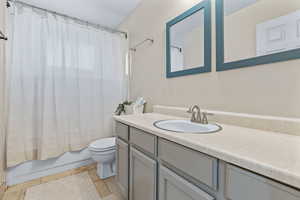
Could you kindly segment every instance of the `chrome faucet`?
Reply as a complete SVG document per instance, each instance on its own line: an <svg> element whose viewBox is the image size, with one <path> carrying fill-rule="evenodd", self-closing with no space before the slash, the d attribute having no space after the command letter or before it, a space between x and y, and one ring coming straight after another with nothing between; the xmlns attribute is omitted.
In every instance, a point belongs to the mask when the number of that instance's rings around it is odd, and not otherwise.
<svg viewBox="0 0 300 200"><path fill-rule="evenodd" d="M192 114L191 118L191 122L203 124L208 124L208 117L206 116L211 116L214 114L206 112L201 112L201 108L200 110L199 106L195 105L191 107L190 107L187 112Z"/></svg>
<svg viewBox="0 0 300 200"><path fill-rule="evenodd" d="M191 121L192 122L198 123L202 123L201 111L199 107L200 106L195 105L191 107L190 107L188 111L187 112L192 114Z"/></svg>

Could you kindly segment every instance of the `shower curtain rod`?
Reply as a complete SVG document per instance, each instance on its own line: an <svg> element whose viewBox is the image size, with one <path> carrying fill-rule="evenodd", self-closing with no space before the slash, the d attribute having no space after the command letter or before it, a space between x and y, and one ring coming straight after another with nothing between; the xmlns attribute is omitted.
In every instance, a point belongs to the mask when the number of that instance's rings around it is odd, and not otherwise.
<svg viewBox="0 0 300 200"><path fill-rule="evenodd" d="M9 2L22 4L22 5L36 9L44 11L50 13L66 18L83 23L84 23L97 28L100 29L113 33L119 33L124 35L127 40L128 35L127 32L115 29L101 25L93 23L86 21L83 20L75 17L73 17L63 14L50 10L35 6L21 1L15 0L7 0L9 6Z"/></svg>

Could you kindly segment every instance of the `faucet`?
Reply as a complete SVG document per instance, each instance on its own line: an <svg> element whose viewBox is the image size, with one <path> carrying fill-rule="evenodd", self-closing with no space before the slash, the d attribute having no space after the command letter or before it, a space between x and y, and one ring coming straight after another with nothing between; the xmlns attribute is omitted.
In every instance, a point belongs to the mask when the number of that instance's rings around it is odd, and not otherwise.
<svg viewBox="0 0 300 200"><path fill-rule="evenodd" d="M191 121L191 122L203 124L208 124L208 117L206 116L210 115L214 115L211 113L205 112L201 112L201 108L200 110L199 106L195 105L191 107L190 107L187 112L192 114Z"/></svg>
<svg viewBox="0 0 300 200"><path fill-rule="evenodd" d="M190 107L188 111L187 112L192 114L191 121L192 122L198 123L202 123L201 111L199 107L200 106L195 105L191 107Z"/></svg>

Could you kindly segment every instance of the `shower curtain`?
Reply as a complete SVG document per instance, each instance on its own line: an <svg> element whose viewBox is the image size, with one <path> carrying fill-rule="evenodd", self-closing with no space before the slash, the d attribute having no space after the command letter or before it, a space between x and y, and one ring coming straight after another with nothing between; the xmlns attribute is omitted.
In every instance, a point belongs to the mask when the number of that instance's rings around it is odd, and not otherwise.
<svg viewBox="0 0 300 200"><path fill-rule="evenodd" d="M7 109L8 114L7 133L7 165L12 166L28 160L41 160L58 156L65 152L79 150L87 146L91 141L101 138L112 136L112 114L118 103L126 99L127 91L127 76L125 72L126 39L122 35L100 30L94 27L84 24L43 11L21 5L16 3L10 14L10 60L7 72Z"/></svg>
<svg viewBox="0 0 300 200"><path fill-rule="evenodd" d="M6 53L5 48L6 50L6 41L2 40L0 40L0 200L5 190L5 160L5 136L6 138L5 129L5 122L4 124L5 118L5 95L4 97L5 91L5 79ZM6 33L5 23L6 19L6 1L2 0L0 0L0 30L4 33Z"/></svg>

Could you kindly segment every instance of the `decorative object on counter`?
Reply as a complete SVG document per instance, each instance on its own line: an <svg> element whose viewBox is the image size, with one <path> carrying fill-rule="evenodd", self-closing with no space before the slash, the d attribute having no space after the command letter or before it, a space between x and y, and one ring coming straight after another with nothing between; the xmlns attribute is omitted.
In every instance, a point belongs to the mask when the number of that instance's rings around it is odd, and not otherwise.
<svg viewBox="0 0 300 200"><path fill-rule="evenodd" d="M140 114L144 113L144 109L146 102L143 97L138 97L136 101L129 105L125 105L125 114Z"/></svg>
<svg viewBox="0 0 300 200"><path fill-rule="evenodd" d="M132 103L133 102L125 101L123 103L119 104L115 112L115 115L119 116L123 113L125 113L125 106L130 106Z"/></svg>

